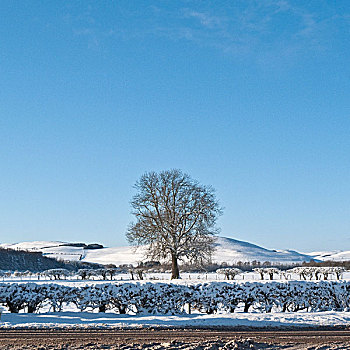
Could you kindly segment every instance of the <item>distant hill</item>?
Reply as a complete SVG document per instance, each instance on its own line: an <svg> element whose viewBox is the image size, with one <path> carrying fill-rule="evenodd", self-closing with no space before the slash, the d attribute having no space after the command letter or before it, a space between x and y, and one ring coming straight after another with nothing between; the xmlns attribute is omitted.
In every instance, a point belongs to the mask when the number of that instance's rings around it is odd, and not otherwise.
<svg viewBox="0 0 350 350"><path fill-rule="evenodd" d="M216 241L216 251L213 257L213 261L220 263L224 262L231 263L236 263L239 261L244 262L259 261L262 263L268 261L274 263L280 263L285 264L307 262L314 258L308 254L304 254L291 250L270 250L251 243L230 238L218 237Z"/></svg>
<svg viewBox="0 0 350 350"><path fill-rule="evenodd" d="M350 261L350 251L332 251L328 252L314 252L310 253L316 260L327 261L339 261L337 262L346 261Z"/></svg>
<svg viewBox="0 0 350 350"><path fill-rule="evenodd" d="M144 254L147 247L115 247L95 249L86 249L83 244L75 244L57 241L38 241L34 242L25 242L14 244L2 244L3 247L15 249L25 249L31 251L41 251L45 257L52 257L61 260L78 261L105 264L113 264L117 265L128 264L136 264L141 261L145 260ZM299 263L313 259L315 257L308 254L304 254L291 250L271 250L246 242L224 237L217 237L216 242L216 250L213 257L212 262L234 264L240 261L245 262L259 261L262 263L268 261L272 263L280 263L284 264ZM94 248L99 247L93 244Z"/></svg>

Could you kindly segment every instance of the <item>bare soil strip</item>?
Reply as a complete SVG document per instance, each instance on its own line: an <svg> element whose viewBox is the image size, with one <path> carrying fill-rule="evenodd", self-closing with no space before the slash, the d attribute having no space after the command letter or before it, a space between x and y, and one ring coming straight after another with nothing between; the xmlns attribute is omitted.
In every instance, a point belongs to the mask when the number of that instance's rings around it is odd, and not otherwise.
<svg viewBox="0 0 350 350"><path fill-rule="evenodd" d="M55 329L39 330L0 330L0 349L121 349L240 349L350 349L350 330L286 331L254 331L187 329L157 330L153 329L127 330L59 330Z"/></svg>

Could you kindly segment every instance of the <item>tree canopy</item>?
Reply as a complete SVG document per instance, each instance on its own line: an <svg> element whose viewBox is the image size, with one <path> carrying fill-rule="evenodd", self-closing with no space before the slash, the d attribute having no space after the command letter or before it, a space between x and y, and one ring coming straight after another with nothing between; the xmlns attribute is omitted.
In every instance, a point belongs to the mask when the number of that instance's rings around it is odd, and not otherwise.
<svg viewBox="0 0 350 350"><path fill-rule="evenodd" d="M213 187L200 185L198 181L194 180L188 175L177 169L167 171L157 172L147 172L136 182L135 186L137 193L131 200L132 214L136 217L136 222L131 223L126 236L131 244L148 245L148 255L153 259L169 259L172 263L172 279L179 278L178 260L187 259L192 262L203 263L210 260L214 247L213 235L217 233L216 221L222 210L215 196Z"/></svg>

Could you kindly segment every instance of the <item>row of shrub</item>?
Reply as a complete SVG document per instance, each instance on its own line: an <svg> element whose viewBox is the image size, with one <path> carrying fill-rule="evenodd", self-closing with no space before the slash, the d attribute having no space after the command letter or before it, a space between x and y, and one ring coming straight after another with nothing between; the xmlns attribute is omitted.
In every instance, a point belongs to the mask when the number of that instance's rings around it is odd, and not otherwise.
<svg viewBox="0 0 350 350"><path fill-rule="evenodd" d="M288 282L254 283L248 282L240 284L235 283L215 282L189 285L161 283L125 283L115 284L109 283L74 287L56 284L16 283L0 283L0 304L6 307L11 313L24 312L30 313L50 310L56 312L74 309L82 311L94 311L105 312L109 310L121 314L177 314L197 312L210 314L220 312L232 313L237 309L247 312L253 311L264 312L294 312L302 310L315 312L332 310L343 311L350 310L350 283L322 281L318 282L291 281Z"/></svg>

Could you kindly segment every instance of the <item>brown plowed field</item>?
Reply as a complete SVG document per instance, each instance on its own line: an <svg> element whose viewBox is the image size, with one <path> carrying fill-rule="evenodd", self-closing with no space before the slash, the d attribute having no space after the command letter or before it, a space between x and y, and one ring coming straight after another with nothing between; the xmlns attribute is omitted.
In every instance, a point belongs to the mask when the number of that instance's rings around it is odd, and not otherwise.
<svg viewBox="0 0 350 350"><path fill-rule="evenodd" d="M350 349L350 331L345 330L293 331L246 331L228 330L186 329L158 330L154 329L126 330L98 330L94 329L86 330L60 330L56 329L38 330L0 330L0 349L110 349L323 349Z"/></svg>

